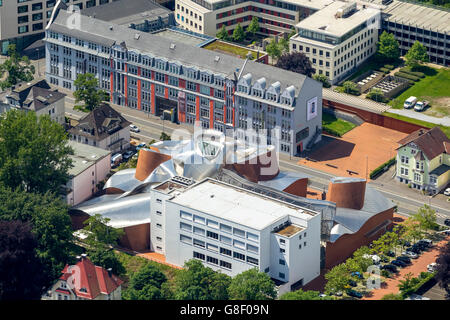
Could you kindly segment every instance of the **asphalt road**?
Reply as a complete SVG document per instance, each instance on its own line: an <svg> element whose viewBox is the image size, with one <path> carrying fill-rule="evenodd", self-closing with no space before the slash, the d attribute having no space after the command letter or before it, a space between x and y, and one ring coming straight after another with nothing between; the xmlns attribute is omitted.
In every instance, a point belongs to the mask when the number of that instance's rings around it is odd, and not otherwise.
<svg viewBox="0 0 450 320"><path fill-rule="evenodd" d="M160 135L163 131L171 135L174 129L185 129L192 134L194 127L187 125L178 125L166 120L164 121L159 118L149 114L145 117L140 111L112 105L116 110L122 113L125 118L140 128L140 133L132 133L132 136L147 143L153 139L159 140ZM368 184L379 191L385 196L396 204L398 209L398 213L405 215L410 215L414 213L426 203L422 200L405 195L398 192L399 187L392 184L385 183L383 184L372 181ZM321 190L327 190L329 181L334 175L296 164L299 158L287 156L281 153L279 161L280 169L300 172L309 177L311 187ZM432 200L429 204L432 209L436 210L438 223L442 224L446 218L450 218L450 205L434 204Z"/></svg>

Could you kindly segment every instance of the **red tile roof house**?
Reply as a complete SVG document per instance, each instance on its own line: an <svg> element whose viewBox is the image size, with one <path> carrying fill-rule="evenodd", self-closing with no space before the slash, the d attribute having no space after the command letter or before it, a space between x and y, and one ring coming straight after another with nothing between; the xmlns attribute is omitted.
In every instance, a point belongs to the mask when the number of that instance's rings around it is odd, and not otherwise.
<svg viewBox="0 0 450 320"><path fill-rule="evenodd" d="M66 265L62 272L63 274L46 294L42 298L42 300L121 300L121 286L123 281L113 274L110 269L107 270L100 266L96 266L87 258L86 254L82 254L81 257L77 257L78 261L74 266Z"/></svg>

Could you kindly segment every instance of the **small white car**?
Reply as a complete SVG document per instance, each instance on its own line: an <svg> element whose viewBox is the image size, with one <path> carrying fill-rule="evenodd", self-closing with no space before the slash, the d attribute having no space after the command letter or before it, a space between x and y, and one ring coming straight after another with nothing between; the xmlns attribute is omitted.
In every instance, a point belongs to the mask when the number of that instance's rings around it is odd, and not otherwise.
<svg viewBox="0 0 450 320"><path fill-rule="evenodd" d="M132 124L130 124L130 130L133 132L140 132L140 130L136 125Z"/></svg>
<svg viewBox="0 0 450 320"><path fill-rule="evenodd" d="M449 196L450 196L450 188L446 188L444 192L444 195Z"/></svg>
<svg viewBox="0 0 450 320"><path fill-rule="evenodd" d="M402 252L402 255L409 257L413 259L417 259L418 257L419 256L415 253L410 251L406 251Z"/></svg>
<svg viewBox="0 0 450 320"><path fill-rule="evenodd" d="M416 111L422 111L427 107L429 103L429 102L425 100L423 101L419 101L415 104L414 109Z"/></svg>
<svg viewBox="0 0 450 320"><path fill-rule="evenodd" d="M434 272L437 264L434 262L428 265L427 266L427 271L430 272Z"/></svg>

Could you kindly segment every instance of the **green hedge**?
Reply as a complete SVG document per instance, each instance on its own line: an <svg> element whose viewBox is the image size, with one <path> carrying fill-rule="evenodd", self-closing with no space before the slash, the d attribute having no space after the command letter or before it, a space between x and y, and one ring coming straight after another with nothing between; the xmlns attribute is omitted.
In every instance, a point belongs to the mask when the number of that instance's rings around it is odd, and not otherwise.
<svg viewBox="0 0 450 320"><path fill-rule="evenodd" d="M381 165L375 169L370 173L370 178L372 179L382 172L383 172L385 167L389 167L396 162L396 158L394 157Z"/></svg>
<svg viewBox="0 0 450 320"><path fill-rule="evenodd" d="M401 72L401 71L394 73L394 76L400 77L410 80L415 81L415 82L420 80L420 78L410 74Z"/></svg>
<svg viewBox="0 0 450 320"><path fill-rule="evenodd" d="M390 69L382 67L378 69L380 70L378 71L380 71L386 74L390 72Z"/></svg>
<svg viewBox="0 0 450 320"><path fill-rule="evenodd" d="M416 72L412 71L407 67L403 67L405 68L401 68L399 71L404 73L412 75L420 78L424 78L425 76L425 74L421 72Z"/></svg>
<svg viewBox="0 0 450 320"><path fill-rule="evenodd" d="M328 128L322 127L322 130L331 135L337 136L338 137L342 137L342 134L339 132L331 128L327 127Z"/></svg>
<svg viewBox="0 0 450 320"><path fill-rule="evenodd" d="M409 288L403 292L401 292L401 295L404 297L402 298L406 298L410 295L416 292L424 285L429 281L435 276L436 272L429 273L425 274L425 272L423 272L416 278L418 281L415 285Z"/></svg>
<svg viewBox="0 0 450 320"><path fill-rule="evenodd" d="M383 66L385 68L389 70L393 70L395 67L392 65L387 64Z"/></svg>

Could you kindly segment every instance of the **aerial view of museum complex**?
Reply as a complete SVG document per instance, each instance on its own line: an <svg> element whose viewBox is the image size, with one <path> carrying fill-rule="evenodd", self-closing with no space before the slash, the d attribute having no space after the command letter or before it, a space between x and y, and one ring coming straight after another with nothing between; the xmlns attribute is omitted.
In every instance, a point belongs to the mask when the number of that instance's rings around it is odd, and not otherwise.
<svg viewBox="0 0 450 320"><path fill-rule="evenodd" d="M174 314L208 316L267 313L262 300L275 306L279 300L374 300L450 300L450 0L0 0L0 300L9 300L93 300L156 300ZM245 304L247 308L209 309L205 299ZM167 300L204 301L204 307L169 307Z"/></svg>

